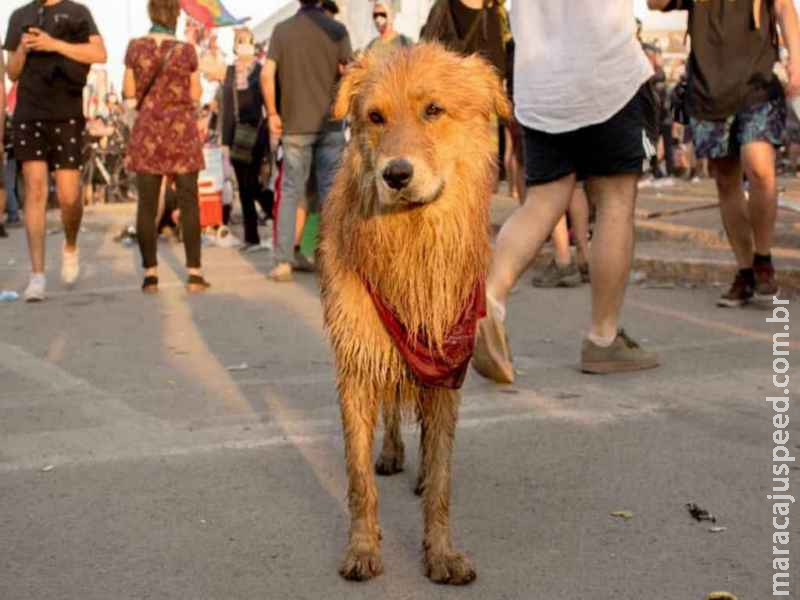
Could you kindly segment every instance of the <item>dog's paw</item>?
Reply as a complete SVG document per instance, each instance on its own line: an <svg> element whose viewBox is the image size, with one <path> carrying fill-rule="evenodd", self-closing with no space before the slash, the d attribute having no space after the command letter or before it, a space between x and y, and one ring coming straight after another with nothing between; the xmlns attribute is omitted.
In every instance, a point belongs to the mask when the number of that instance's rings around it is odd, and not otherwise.
<svg viewBox="0 0 800 600"><path fill-rule="evenodd" d="M358 581L366 581L383 573L383 565L380 555L378 551L349 550L342 565L339 570L340 575L347 580Z"/></svg>
<svg viewBox="0 0 800 600"><path fill-rule="evenodd" d="M455 553L434 555L428 554L425 560L425 574L432 581L436 583L454 585L464 585L472 583L477 577L476 571L469 560L461 554Z"/></svg>
<svg viewBox="0 0 800 600"><path fill-rule="evenodd" d="M404 469L403 465L404 459L403 454L384 455L382 452L375 464L375 470L377 474L384 476L390 476L402 472Z"/></svg>

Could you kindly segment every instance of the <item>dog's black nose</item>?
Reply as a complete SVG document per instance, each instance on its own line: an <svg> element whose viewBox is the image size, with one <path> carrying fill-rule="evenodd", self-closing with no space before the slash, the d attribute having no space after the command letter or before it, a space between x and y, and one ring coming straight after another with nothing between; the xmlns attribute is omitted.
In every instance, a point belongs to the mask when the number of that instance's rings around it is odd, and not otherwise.
<svg viewBox="0 0 800 600"><path fill-rule="evenodd" d="M414 170L413 166L409 161L402 159L397 159L390 162L385 168L383 172L383 177L388 186L395 190L400 190L404 188L408 185L412 178Z"/></svg>

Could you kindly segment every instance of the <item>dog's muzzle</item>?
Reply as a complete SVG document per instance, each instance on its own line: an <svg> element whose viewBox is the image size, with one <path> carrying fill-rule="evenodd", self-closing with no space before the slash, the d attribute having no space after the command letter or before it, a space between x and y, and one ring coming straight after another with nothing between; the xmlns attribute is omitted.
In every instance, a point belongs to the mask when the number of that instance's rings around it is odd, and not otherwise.
<svg viewBox="0 0 800 600"><path fill-rule="evenodd" d="M414 167L408 160L402 159L396 159L389 162L382 172L382 176L386 184L392 189L398 191L407 187L413 178L414 171Z"/></svg>

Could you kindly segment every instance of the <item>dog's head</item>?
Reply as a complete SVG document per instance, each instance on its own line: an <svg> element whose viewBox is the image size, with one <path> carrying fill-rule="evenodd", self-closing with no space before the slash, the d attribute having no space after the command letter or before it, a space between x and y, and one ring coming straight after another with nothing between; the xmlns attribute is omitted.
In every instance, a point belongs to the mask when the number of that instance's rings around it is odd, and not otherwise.
<svg viewBox="0 0 800 600"><path fill-rule="evenodd" d="M490 64L476 55L464 57L448 51L438 44L421 44L407 49L399 50L386 58L368 54L350 66L342 80L333 110L335 118L349 117L355 143L364 160L364 165L376 188L378 201L383 208L401 208L435 202L451 183L459 162L486 161L492 156L490 123L494 114L504 119L510 117L510 105L498 76ZM473 162L474 169L481 167Z"/></svg>

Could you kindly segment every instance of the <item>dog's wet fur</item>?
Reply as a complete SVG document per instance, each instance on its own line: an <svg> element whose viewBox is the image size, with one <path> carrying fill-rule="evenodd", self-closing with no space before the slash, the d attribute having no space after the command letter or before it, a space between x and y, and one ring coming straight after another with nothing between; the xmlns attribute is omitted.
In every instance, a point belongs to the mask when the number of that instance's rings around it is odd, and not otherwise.
<svg viewBox="0 0 800 600"><path fill-rule="evenodd" d="M478 56L462 57L436 44L423 44L397 51L385 59L367 55L347 69L334 104L334 117L350 119L353 137L323 211L320 250L322 294L326 327L334 350L345 441L351 520L349 544L339 573L349 580L367 580L383 572L375 472L388 476L403 470L404 448L400 432L401 415L417 418L421 426L420 465L416 489L422 496L424 520L423 558L426 576L438 583L467 584L477 577L471 562L452 546L449 521L451 459L460 395L458 391L420 386L394 346L373 305L365 283L380 293L412 335L424 335L435 350L441 350L446 333L459 317L478 279L485 276L489 258L489 204L496 175L496 119L510 117L510 106L495 70ZM371 464L374 434L381 405L384 411L385 431L383 447L376 465Z"/></svg>

